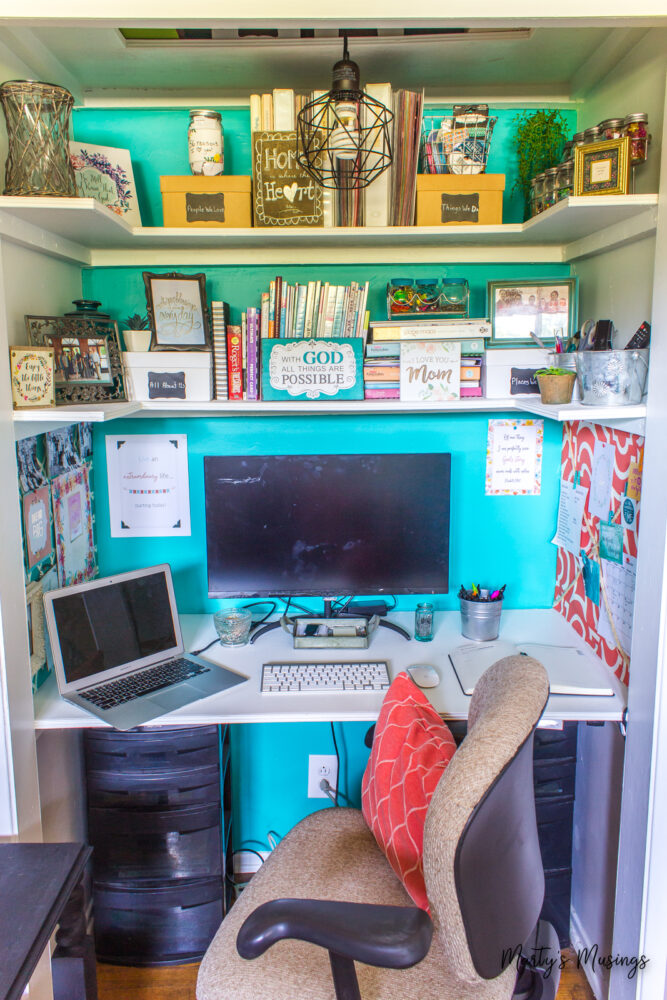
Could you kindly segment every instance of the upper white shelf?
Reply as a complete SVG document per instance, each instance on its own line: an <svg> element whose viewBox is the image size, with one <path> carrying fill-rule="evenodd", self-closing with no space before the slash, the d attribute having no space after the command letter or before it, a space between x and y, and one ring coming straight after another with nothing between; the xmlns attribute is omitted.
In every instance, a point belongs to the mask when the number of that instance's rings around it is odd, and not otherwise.
<svg viewBox="0 0 667 1000"><path fill-rule="evenodd" d="M445 413L491 413L519 411L558 421L579 420L592 422L643 435L646 409L644 403L636 406L597 407L574 403L564 406L550 406L542 404L538 397L516 397L495 399L477 398L438 403L418 402L402 402L397 400L251 401L172 402L168 401L132 402L82 405L19 411L14 411L15 431L18 438L28 437L53 428L76 422L102 422L129 416L135 417L206 418L280 416L371 415L429 415Z"/></svg>
<svg viewBox="0 0 667 1000"><path fill-rule="evenodd" d="M93 266L132 264L174 264L192 261L248 263L392 263L404 257L414 263L478 260L565 262L625 244L655 231L658 198L656 194L567 198L527 223L488 226L345 228L217 229L130 227L125 221L92 199L62 198L0 197L0 236L39 249L43 252Z"/></svg>

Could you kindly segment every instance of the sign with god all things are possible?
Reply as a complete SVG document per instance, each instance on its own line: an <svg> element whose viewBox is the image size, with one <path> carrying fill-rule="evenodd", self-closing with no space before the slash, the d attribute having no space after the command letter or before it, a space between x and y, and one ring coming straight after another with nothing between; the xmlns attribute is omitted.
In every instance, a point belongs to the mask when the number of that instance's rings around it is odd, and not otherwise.
<svg viewBox="0 0 667 1000"><path fill-rule="evenodd" d="M265 400L293 399L363 399L363 338L348 338L300 340L277 338L264 340L262 344L262 395Z"/></svg>
<svg viewBox="0 0 667 1000"><path fill-rule="evenodd" d="M296 132L258 132L253 135L254 227L289 226L305 226L316 227L323 225L322 189L299 165L296 158Z"/></svg>

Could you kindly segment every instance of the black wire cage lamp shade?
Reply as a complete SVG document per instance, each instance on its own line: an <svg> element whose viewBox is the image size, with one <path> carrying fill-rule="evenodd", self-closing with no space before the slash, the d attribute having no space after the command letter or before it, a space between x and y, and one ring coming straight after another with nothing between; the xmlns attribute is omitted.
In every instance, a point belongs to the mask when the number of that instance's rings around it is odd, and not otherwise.
<svg viewBox="0 0 667 1000"><path fill-rule="evenodd" d="M297 159L302 168L323 187L346 190L364 188L383 173L392 163L391 136L392 112L381 102L369 96L360 89L359 66L349 58L347 42L345 37L343 59L334 65L332 87L330 91L305 105L297 116Z"/></svg>

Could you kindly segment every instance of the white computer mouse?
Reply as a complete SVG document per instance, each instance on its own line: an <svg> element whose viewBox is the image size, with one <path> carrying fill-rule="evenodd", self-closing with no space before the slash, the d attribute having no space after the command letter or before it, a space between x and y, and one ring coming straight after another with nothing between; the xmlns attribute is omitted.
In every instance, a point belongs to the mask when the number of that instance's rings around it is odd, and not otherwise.
<svg viewBox="0 0 667 1000"><path fill-rule="evenodd" d="M437 686L440 682L440 676L437 670L434 666L426 664L410 665L406 669L413 680L420 688L431 688Z"/></svg>

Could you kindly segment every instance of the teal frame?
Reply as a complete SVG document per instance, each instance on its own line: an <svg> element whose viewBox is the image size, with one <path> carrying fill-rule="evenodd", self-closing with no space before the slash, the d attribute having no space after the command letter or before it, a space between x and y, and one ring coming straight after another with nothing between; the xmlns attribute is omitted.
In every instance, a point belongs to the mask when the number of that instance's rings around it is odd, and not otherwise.
<svg viewBox="0 0 667 1000"><path fill-rule="evenodd" d="M565 340L577 329L578 303L578 277L530 278L525 279L492 281L487 282L488 315L492 328L492 332L489 343L494 346L514 346L527 345L534 346L535 342L531 337L516 337L498 336L496 321L496 306L497 294L501 289L552 288L566 286L568 290L568 327L565 333ZM540 339L551 345L555 345L555 337L551 335L545 336L540 335ZM526 315L517 311L515 315Z"/></svg>

